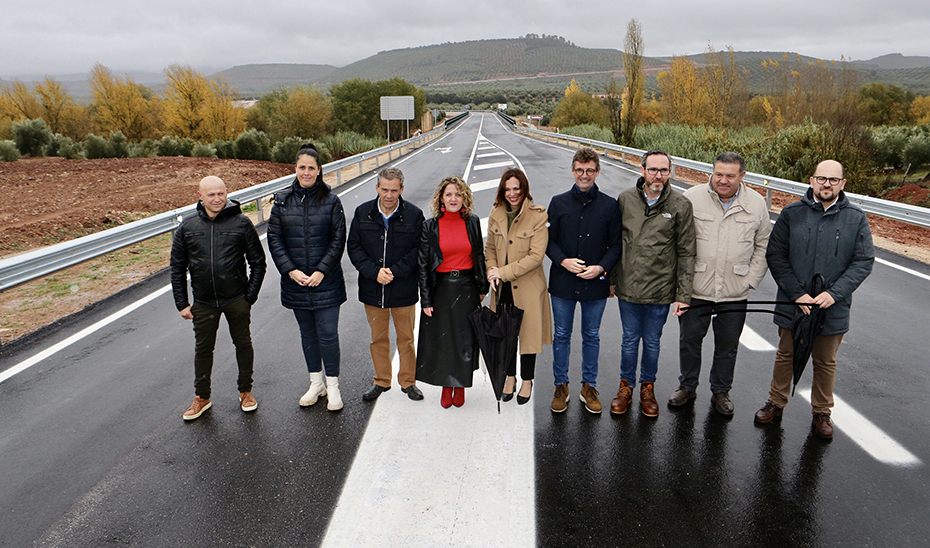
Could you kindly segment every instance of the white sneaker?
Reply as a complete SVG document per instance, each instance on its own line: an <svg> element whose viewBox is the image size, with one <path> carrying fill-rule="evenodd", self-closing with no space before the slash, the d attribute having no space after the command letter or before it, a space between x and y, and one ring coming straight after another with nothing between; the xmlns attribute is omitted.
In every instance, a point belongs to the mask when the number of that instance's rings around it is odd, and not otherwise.
<svg viewBox="0 0 930 548"><path fill-rule="evenodd" d="M320 396L325 396L327 393L327 389L323 381L323 372L317 372L315 373L310 373L311 384L307 392L300 398L299 403L300 407L306 407L314 405Z"/></svg>
<svg viewBox="0 0 930 548"><path fill-rule="evenodd" d="M337 411L343 409L343 403L339 388L338 377L333 377L327 376L326 380L328 399L327 409L331 411Z"/></svg>

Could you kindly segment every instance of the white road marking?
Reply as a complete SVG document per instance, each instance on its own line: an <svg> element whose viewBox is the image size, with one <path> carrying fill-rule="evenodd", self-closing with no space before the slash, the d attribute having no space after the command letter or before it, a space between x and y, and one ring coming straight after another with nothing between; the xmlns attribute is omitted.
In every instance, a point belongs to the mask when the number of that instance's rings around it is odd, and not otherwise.
<svg viewBox="0 0 930 548"><path fill-rule="evenodd" d="M378 399L322 543L323 548L362 547L382 548L397 545L442 547L467 546L500 546L531 547L536 545L535 507L534 416L532 405L518 406L513 401L502 405L500 414L489 382L480 370L475 372L473 388L467 389L465 407L444 409L439 406L441 388L418 383L425 396L424 401L413 402L396 387ZM393 362L395 378L400 365L396 352Z"/></svg>
<svg viewBox="0 0 930 548"><path fill-rule="evenodd" d="M153 292L139 300L101 320L41 352L0 373L0 383L27 369L73 344L143 306L158 297L171 291L170 284Z"/></svg>
<svg viewBox="0 0 930 548"><path fill-rule="evenodd" d="M475 192L492 189L497 189L499 185L499 180L495 180L497 179L470 184L470 186L473 193Z"/></svg>
<svg viewBox="0 0 930 548"><path fill-rule="evenodd" d="M876 258L875 262L894 268L901 271L926 280L930 281L930 276L902 266L896 264L886 260L880 258Z"/></svg>
<svg viewBox="0 0 930 548"><path fill-rule="evenodd" d="M477 154L476 158L483 158L495 156L499 156L506 155L506 153L501 151L496 151L498 152L493 152L481 154Z"/></svg>
<svg viewBox="0 0 930 548"><path fill-rule="evenodd" d="M508 159L508 161L485 164L477 166L474 166L473 170L476 171L489 169L493 169L503 167L509 167L514 165L512 161Z"/></svg>
<svg viewBox="0 0 930 548"><path fill-rule="evenodd" d="M850 406L834 393L834 406L831 417L835 427L843 431L861 448L877 460L883 463L896 466L909 467L918 466L922 464L921 460L898 443L873 423ZM804 389L797 392L810 403L811 397L811 389Z"/></svg>
<svg viewBox="0 0 930 548"><path fill-rule="evenodd" d="M433 150L435 150L443 154L447 154L447 153L451 152L451 147L438 147Z"/></svg>
<svg viewBox="0 0 930 548"><path fill-rule="evenodd" d="M739 341L741 345L745 346L748 350L760 352L774 351L778 349L760 335L749 327L744 325Z"/></svg>

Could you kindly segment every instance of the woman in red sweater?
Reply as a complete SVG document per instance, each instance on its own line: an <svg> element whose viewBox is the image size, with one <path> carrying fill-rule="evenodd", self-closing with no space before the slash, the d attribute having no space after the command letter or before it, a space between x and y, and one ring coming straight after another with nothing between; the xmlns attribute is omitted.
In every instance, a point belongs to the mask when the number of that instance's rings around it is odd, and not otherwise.
<svg viewBox="0 0 930 548"><path fill-rule="evenodd" d="M480 220L473 212L472 194L468 185L459 177L451 176L441 180L429 205L434 217L424 221L419 253L419 281L421 313L418 342L416 380L443 387L441 405L446 408L452 405L459 407L464 404L464 389L472 385L473 372L478 368L478 347L468 315L479 307L489 287L485 273L486 269Z"/></svg>

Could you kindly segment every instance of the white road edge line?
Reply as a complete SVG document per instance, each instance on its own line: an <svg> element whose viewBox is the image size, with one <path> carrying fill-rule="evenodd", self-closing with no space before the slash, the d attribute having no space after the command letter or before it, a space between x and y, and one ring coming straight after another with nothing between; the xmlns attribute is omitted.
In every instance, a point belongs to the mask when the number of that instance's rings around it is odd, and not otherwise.
<svg viewBox="0 0 930 548"><path fill-rule="evenodd" d="M755 331L748 326L744 325L743 330L739 339L739 343L744 346L749 350L759 352L774 351L778 349L770 343Z"/></svg>
<svg viewBox="0 0 930 548"><path fill-rule="evenodd" d="M849 405L834 393L834 406L831 417L835 427L843 431L861 448L877 460L883 463L895 466L912 467L921 465L922 461ZM811 389L803 389L796 391L809 403L811 399Z"/></svg>
<svg viewBox="0 0 930 548"><path fill-rule="evenodd" d="M165 293L171 291L170 284L161 288L77 333L0 373L0 384L32 366L66 348L107 325L155 299ZM375 178L377 173L358 183L350 188L338 194L340 197L348 193ZM425 146L418 150L392 164L397 166L429 148ZM457 126L429 144L431 145L442 140L462 126ZM267 234L263 234L260 238L265 239Z"/></svg>

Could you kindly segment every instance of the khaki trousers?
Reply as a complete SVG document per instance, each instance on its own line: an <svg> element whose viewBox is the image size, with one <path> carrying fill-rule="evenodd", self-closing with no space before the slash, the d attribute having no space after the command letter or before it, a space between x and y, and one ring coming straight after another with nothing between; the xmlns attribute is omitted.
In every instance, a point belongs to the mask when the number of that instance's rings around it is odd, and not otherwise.
<svg viewBox="0 0 930 548"><path fill-rule="evenodd" d="M396 335L396 343L399 355L400 366L397 378L398 382L403 389L415 383L416 361L416 353L414 341L414 329L416 313L414 304L406 307L384 308L375 307L365 304L366 315L371 329L371 340L370 349L375 372L374 383L383 387L390 387L392 378L391 349L389 331L392 316Z"/></svg>
<svg viewBox="0 0 930 548"><path fill-rule="evenodd" d="M825 413L829 415L834 404L833 393L836 370L836 354L843 338L843 334L828 336L816 336L812 355L813 375L811 399L813 413ZM781 409L787 405L793 378L793 343L791 330L779 327L780 340L775 359L773 376L769 396L769 400Z"/></svg>

